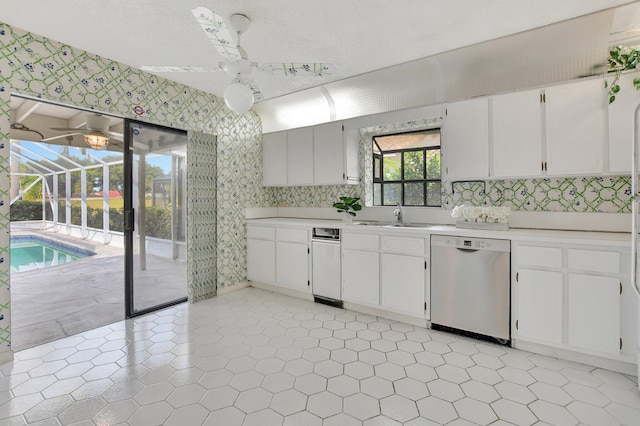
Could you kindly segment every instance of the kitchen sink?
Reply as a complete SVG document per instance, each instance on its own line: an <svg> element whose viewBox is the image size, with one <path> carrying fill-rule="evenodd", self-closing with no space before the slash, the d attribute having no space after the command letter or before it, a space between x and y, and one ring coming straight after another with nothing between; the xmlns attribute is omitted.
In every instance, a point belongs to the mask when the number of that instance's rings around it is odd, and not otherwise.
<svg viewBox="0 0 640 426"><path fill-rule="evenodd" d="M361 226L383 227L390 228L427 228L437 226L433 224L415 223L380 222L381 221L360 221L358 222L354 222L354 225Z"/></svg>
<svg viewBox="0 0 640 426"><path fill-rule="evenodd" d="M391 224L385 225L385 227L394 228L427 228L432 227L437 225L430 224L416 223L393 223Z"/></svg>

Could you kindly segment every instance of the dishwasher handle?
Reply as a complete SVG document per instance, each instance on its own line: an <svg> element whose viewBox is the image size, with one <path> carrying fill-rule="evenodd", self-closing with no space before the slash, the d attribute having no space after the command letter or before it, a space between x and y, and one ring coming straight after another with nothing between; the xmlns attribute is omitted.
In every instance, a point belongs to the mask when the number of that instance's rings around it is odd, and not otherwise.
<svg viewBox="0 0 640 426"><path fill-rule="evenodd" d="M457 250L465 252L476 252L480 250L478 249L472 249L456 247Z"/></svg>

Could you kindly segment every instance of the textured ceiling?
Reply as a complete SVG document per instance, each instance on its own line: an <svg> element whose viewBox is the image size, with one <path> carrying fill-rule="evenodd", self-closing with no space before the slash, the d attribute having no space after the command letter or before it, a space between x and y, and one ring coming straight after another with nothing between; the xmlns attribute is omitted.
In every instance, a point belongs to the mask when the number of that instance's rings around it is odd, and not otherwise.
<svg viewBox="0 0 640 426"><path fill-rule="evenodd" d="M200 5L213 9L227 20L232 13L244 13L252 19L251 25L241 39L250 59L260 64L270 62L327 62L334 66L336 72L325 78L276 76L253 71L265 99L254 107L262 119L264 132L294 127L547 84L594 73L595 68L606 56L610 33L615 33L617 40L627 41L635 36L640 3L621 0L330 0L317 1L303 0L106 0L99 2L80 0L6 0L3 5L0 21L135 67L146 65L174 65L216 67L222 59L196 22L190 10ZM231 77L221 71L206 73L161 73L163 77L221 96Z"/></svg>
<svg viewBox="0 0 640 426"><path fill-rule="evenodd" d="M329 62L335 66L335 74L321 81L316 78L288 78L255 72L266 100L331 81L340 80L466 46L543 26L626 3L622 0L393 0L326 0L320 1L286 0L109 0L88 2L84 0L8 0L3 3L1 20L9 24L136 67L144 65L180 65L214 67L224 58L218 54L195 21L189 9L201 5L216 11L226 19L235 12L244 13L252 19L252 24L242 38L242 44L253 62ZM208 73L163 73L165 77L220 96L231 77L222 72Z"/></svg>

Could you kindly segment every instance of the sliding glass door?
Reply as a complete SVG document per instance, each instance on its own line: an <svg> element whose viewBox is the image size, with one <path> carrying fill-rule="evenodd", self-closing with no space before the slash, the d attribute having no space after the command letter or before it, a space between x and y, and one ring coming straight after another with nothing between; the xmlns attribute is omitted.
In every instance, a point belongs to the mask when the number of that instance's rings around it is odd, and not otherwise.
<svg viewBox="0 0 640 426"><path fill-rule="evenodd" d="M187 300L186 200L186 156L187 134L183 131L127 120L125 124L126 151L125 160L125 207L126 283L125 308L127 317L135 316Z"/></svg>

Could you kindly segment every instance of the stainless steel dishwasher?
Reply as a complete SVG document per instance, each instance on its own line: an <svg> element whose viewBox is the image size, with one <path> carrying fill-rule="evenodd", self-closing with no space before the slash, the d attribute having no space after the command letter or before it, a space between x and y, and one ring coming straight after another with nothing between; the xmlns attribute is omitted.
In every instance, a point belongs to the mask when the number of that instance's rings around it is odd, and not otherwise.
<svg viewBox="0 0 640 426"><path fill-rule="evenodd" d="M470 238L451 236L431 235L431 321L434 328L459 330L486 337L494 338L504 345L510 341L510 240Z"/></svg>

